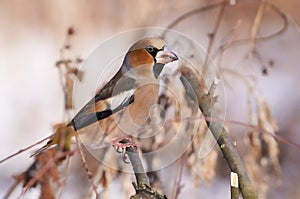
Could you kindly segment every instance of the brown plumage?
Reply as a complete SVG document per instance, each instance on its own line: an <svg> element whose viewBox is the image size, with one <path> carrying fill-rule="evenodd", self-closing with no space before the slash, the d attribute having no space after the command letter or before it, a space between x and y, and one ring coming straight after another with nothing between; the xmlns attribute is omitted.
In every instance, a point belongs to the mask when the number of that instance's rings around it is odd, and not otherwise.
<svg viewBox="0 0 300 199"><path fill-rule="evenodd" d="M166 43L162 39L156 38L145 38L132 45L125 56L122 64L119 70L103 88L99 89L94 98L93 98L77 113L68 126L73 126L75 130L84 133L88 133L84 128L91 126L99 126L101 133L103 133L105 140L109 141L124 135L137 133L136 131L149 123L148 113L152 105L157 103L159 86L157 79L164 65L170 62L177 60L178 58L174 53L166 48ZM48 145L57 144L49 142Z"/></svg>

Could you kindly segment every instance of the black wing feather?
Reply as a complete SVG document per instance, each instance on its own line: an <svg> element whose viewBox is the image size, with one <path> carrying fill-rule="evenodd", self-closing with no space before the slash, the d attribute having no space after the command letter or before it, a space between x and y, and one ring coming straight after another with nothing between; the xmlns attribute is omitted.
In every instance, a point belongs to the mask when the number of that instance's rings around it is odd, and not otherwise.
<svg viewBox="0 0 300 199"><path fill-rule="evenodd" d="M133 95L128 98L115 108L112 111L109 107L105 110L98 112L89 112L94 108L96 103L100 101L105 100L127 91L131 90L135 88L135 80L127 76L123 76L120 69L115 76L96 94L94 98L93 98L79 111L68 125L69 126L74 126L75 130L81 129L91 124L101 120L108 117L114 113L119 111L126 107L132 103L134 99Z"/></svg>

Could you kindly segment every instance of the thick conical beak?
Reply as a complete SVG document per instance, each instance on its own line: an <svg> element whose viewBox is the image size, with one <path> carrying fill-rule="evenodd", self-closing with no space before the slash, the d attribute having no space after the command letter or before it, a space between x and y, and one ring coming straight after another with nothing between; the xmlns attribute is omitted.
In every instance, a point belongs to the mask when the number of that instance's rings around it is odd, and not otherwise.
<svg viewBox="0 0 300 199"><path fill-rule="evenodd" d="M178 60L178 59L177 55L166 47L164 47L163 50L158 51L158 52L155 58L156 59L156 63L165 64Z"/></svg>

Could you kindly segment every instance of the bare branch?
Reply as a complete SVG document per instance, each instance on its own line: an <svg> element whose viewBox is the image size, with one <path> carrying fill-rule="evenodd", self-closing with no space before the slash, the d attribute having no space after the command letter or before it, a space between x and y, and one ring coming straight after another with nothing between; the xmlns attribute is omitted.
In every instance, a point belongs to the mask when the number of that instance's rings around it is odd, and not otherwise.
<svg viewBox="0 0 300 199"><path fill-rule="evenodd" d="M254 198L254 199L258 198L257 194L254 188L246 171L246 169L241 159L233 142L224 127L219 122L211 121L206 120L207 125L215 138L231 171L237 173L239 178L239 187L244 198L250 199ZM198 98L199 108L201 109L202 113L205 117L211 117L211 115L215 115L215 110L213 105L213 97L209 94L205 94L201 89L200 82L196 81L197 77L195 75L190 69L186 68L185 72L182 75L182 82L188 89L191 85Z"/></svg>
<svg viewBox="0 0 300 199"><path fill-rule="evenodd" d="M149 185L149 181L145 171L143 165L136 147L127 147L126 149L126 153L128 156L134 172L136 180L136 183L132 183L136 191L136 195L129 197L132 199L138 199L142 198L147 199L164 199L168 198L166 196L159 193Z"/></svg>

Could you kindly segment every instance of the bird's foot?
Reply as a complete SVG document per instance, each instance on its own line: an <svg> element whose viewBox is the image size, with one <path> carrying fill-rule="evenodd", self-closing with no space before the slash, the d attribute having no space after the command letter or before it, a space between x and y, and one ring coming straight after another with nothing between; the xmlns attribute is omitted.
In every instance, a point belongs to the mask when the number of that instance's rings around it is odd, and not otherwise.
<svg viewBox="0 0 300 199"><path fill-rule="evenodd" d="M112 141L112 144L115 149L118 153L122 153L122 158L125 163L130 163L129 159L126 153L126 149L130 147L136 148L139 146L135 143L134 143L131 137L121 137L123 138L118 138Z"/></svg>

